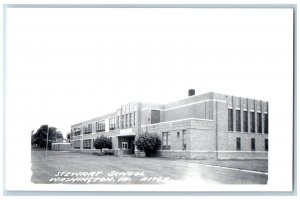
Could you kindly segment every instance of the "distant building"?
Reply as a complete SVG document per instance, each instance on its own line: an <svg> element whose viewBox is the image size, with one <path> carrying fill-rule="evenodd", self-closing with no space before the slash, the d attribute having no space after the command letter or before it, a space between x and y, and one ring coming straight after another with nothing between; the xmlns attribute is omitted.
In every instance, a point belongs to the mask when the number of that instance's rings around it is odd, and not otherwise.
<svg viewBox="0 0 300 200"><path fill-rule="evenodd" d="M70 141L67 139L61 138L57 138L56 140L55 138L55 143L67 143Z"/></svg>
<svg viewBox="0 0 300 200"><path fill-rule="evenodd" d="M161 149L157 152L159 156L168 157L179 157L203 159L210 158L229 159L233 158L240 159L268 159L268 134L269 130L268 119L268 102L264 101L232 96L212 92L200 95L195 95L195 90L189 90L189 95L187 98L166 104L158 104L135 102L130 103L122 106L114 112L109 114L82 122L71 126L71 144L73 149L94 149L93 141L102 134L111 138L114 150L117 155L122 154L140 154L134 144L135 138L141 133L145 132L158 134L161 137L162 143Z"/></svg>

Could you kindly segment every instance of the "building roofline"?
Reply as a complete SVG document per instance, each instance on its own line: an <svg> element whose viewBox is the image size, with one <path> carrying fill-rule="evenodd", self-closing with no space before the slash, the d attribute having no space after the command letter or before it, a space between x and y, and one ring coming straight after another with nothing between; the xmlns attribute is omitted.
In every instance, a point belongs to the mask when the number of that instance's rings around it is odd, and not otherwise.
<svg viewBox="0 0 300 200"><path fill-rule="evenodd" d="M102 118L106 118L112 116L116 114L117 110L114 112L112 112L108 114L97 117L92 118L88 120L83 121L75 124L71 125L71 129L73 127L80 126L84 124L86 124L86 122L91 122L89 121L93 122L92 121L102 120Z"/></svg>
<svg viewBox="0 0 300 200"><path fill-rule="evenodd" d="M211 97L203 98L203 100L212 99L216 99L216 95L227 96L240 97L246 99L256 100L258 101L267 102L268 104L268 101L252 98L238 96L221 93L218 93L210 91L205 93L191 96L186 97L178 100L163 104L146 102L136 101L132 101L127 104L130 104L135 103L143 105L144 104L153 104L153 105L162 107L163 110L166 109L172 108L182 104L187 100L191 100L195 99L196 100L200 100L197 98L201 98L201 96L206 97L204 96L209 96ZM120 108L119 108L114 112L112 112L108 114L100 116L100 117L91 118L91 119L83 121L82 122L71 125L71 128L85 124L91 121L91 122L99 120L102 120L102 118L106 118L115 115L116 113ZM124 105L128 105L126 104L121 104L120 107ZM219 99L218 97L217 101Z"/></svg>

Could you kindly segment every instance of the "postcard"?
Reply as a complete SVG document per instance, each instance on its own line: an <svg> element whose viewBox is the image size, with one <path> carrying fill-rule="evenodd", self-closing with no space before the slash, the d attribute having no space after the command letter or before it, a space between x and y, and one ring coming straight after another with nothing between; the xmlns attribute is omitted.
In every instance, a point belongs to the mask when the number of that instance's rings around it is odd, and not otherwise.
<svg viewBox="0 0 300 200"><path fill-rule="evenodd" d="M22 5L12 4L5 7L5 131L5 187L7 191L187 191L202 192L235 191L256 192L293 191L294 134L293 130L294 92L294 6L274 6L262 7L258 5L233 7L170 4L166 5L87 5Z"/></svg>

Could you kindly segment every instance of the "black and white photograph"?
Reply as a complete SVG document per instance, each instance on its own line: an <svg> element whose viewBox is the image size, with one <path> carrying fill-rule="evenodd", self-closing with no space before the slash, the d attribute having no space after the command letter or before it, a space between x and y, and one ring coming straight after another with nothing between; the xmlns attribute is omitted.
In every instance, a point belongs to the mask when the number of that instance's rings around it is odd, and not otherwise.
<svg viewBox="0 0 300 200"><path fill-rule="evenodd" d="M64 4L28 5L9 4L4 7L5 35L4 94L5 116L5 144L4 149L6 190L13 191L222 191L292 191L293 186L294 138L293 134L294 62L294 18L295 10L292 5L248 6L186 5L174 4L163 5L121 4L94 4L68 5Z"/></svg>

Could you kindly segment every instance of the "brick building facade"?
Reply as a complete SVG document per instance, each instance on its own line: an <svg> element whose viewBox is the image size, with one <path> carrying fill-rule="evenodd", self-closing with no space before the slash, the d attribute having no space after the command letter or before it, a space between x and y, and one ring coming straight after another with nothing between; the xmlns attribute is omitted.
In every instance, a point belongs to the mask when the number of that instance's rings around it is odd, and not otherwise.
<svg viewBox="0 0 300 200"><path fill-rule="evenodd" d="M84 151L89 151L93 148L93 141L102 134L111 138L113 149L117 155L128 154L134 154L139 155L140 153L135 147L134 142L135 138L141 133L145 132L158 134L162 141L162 145L158 153L159 156L168 157L178 157L202 159L210 158L227 159L235 158L240 159L268 159L268 102L264 101L220 94L212 92L200 95L194 95L194 91L190 90L187 98L174 102L166 104L154 104L137 102L133 102L122 106L114 112L107 115L79 123L71 126L71 140L72 148Z"/></svg>

